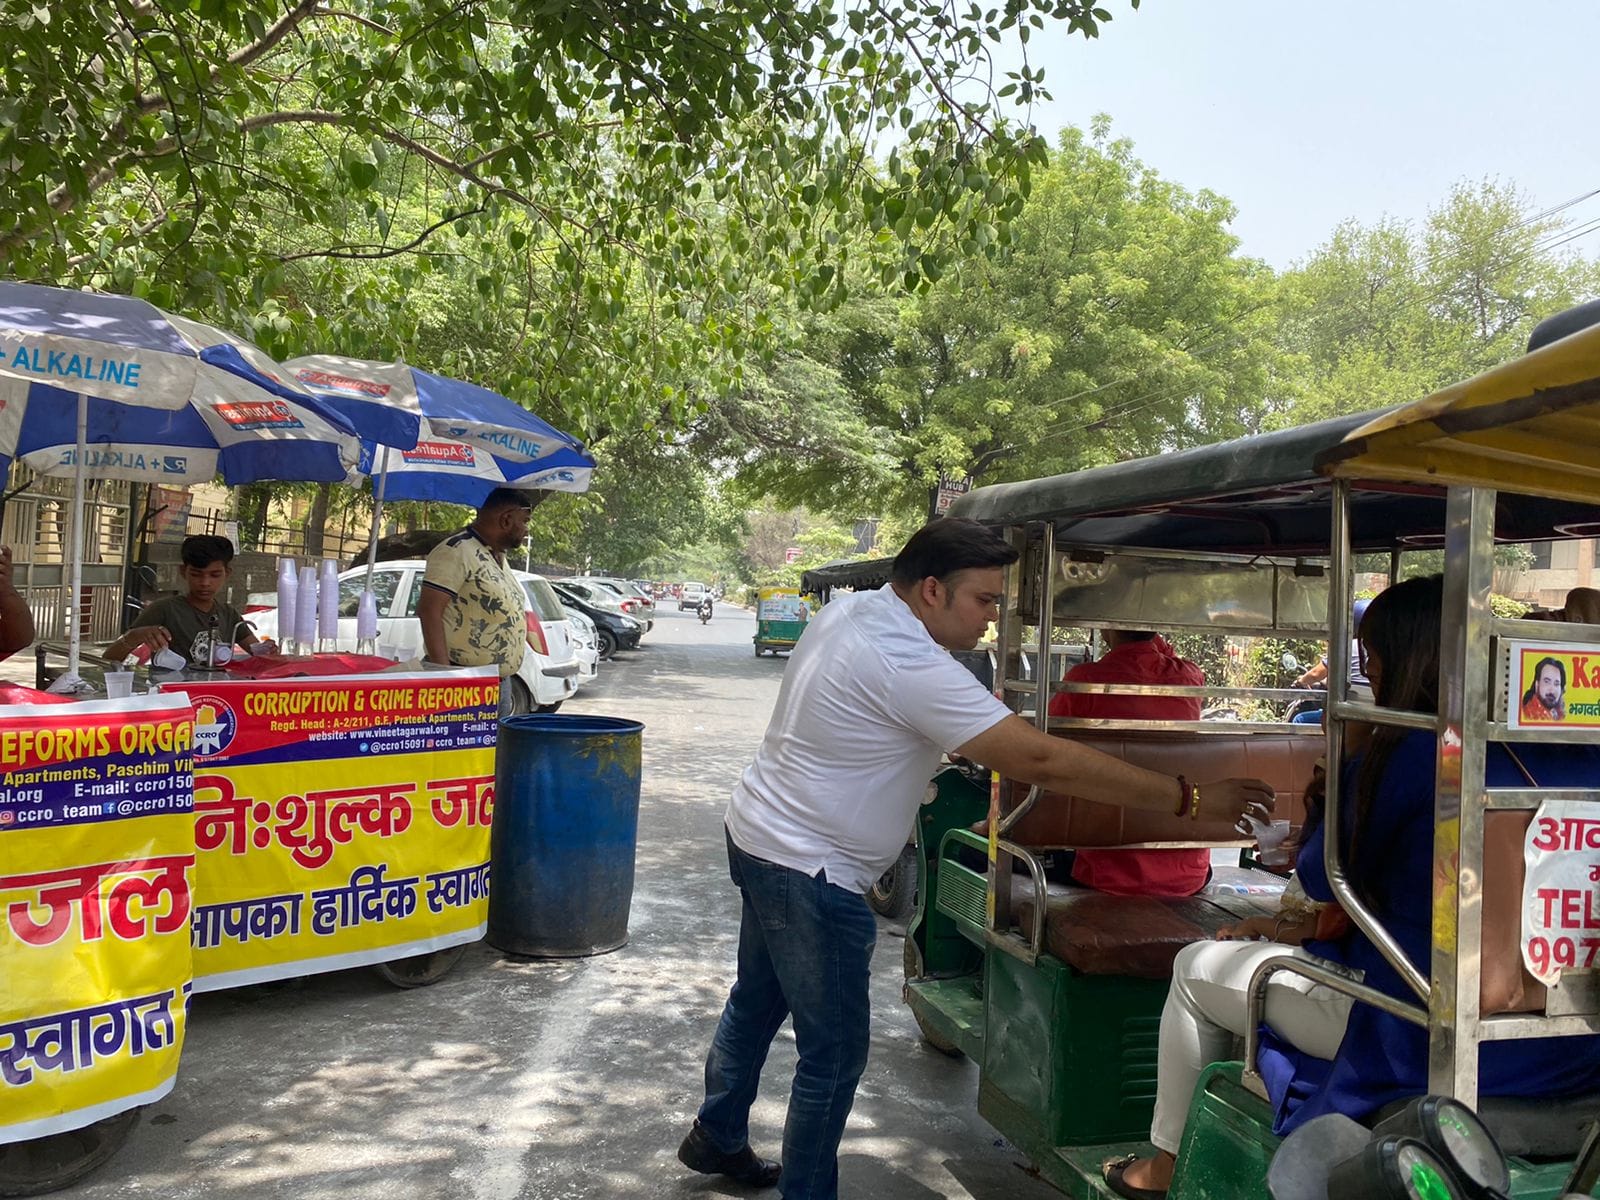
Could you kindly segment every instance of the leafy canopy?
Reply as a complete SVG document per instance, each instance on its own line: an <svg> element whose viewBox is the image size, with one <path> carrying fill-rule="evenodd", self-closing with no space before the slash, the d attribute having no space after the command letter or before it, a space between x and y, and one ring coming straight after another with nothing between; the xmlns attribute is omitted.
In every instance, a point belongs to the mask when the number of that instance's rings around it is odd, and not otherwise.
<svg viewBox="0 0 1600 1200"><path fill-rule="evenodd" d="M696 438L751 491L847 517L925 510L928 488L941 474L974 475L980 484L1048 474L1249 432L1259 418L1273 360L1273 278L1266 266L1237 254L1232 205L1212 192L1190 193L1140 161L1102 118L1090 132L1067 129L1039 171L999 256L974 242L937 283L910 299L862 298L832 313L802 317L807 333L801 352L781 357L696 421Z"/></svg>
<svg viewBox="0 0 1600 1200"><path fill-rule="evenodd" d="M937 275L950 245L999 239L1020 210L1038 140L1000 114L1041 94L1041 73L1024 64L1007 81L993 78L989 47L1056 22L1091 37L1111 15L1088 0L1012 0L993 8L950 0L718 0L349 0L241 0L0 0L7 37L0 70L0 247L17 278L126 291L235 326L280 355L313 350L408 359L460 372L563 415L584 432L681 424L693 410L685 380L714 392L740 383L744 361L772 345L774 306L826 307L843 302L853 252L878 275L912 286ZM460 351L425 345L444 314L501 337ZM866 220L894 232L864 246L848 235Z"/></svg>

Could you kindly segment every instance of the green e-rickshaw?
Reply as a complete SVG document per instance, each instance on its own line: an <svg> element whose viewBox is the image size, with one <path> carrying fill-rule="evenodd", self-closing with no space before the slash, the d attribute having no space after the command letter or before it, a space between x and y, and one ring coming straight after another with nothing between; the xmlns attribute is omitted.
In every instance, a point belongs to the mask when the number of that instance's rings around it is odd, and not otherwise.
<svg viewBox="0 0 1600 1200"><path fill-rule="evenodd" d="M1498 619L1489 606L1496 544L1594 538L1600 526L1600 329L1589 329L1413 405L1057 477L977 489L951 511L1005 530L1022 556L1009 572L1000 628L998 694L1041 728L1168 773L1203 779L1252 774L1275 783L1279 816L1301 821L1301 793L1319 756L1339 764L1352 722L1432 730L1439 743L1432 964L1420 973L1351 889L1331 837L1326 870L1342 908L1402 974L1413 994L1399 999L1313 966L1273 959L1253 981L1255 1017L1273 970L1297 971L1429 1030L1430 1091L1476 1107L1510 1159L1511 1197L1534 1200L1592 1188L1600 1157L1582 1143L1600 1095L1563 1100L1477 1102L1477 1046L1491 1040L1600 1032L1600 988L1591 969L1544 990L1523 974L1520 930L1487 930L1485 903L1522 895L1519 869L1484 866L1508 862L1541 802L1600 803L1596 789L1484 788L1484 747L1493 740L1600 741L1595 725L1519 728L1508 707L1506 654L1516 638L1600 648L1600 627ZM938 776L918 817L919 901L907 938L905 999L929 1043L980 1064L979 1112L1034 1162L1045 1179L1075 1198L1108 1197L1101 1163L1126 1152L1148 1154L1160 1012L1177 950L1243 915L1271 910L1280 881L1250 865L1222 869L1202 895L1182 900L1109 896L1049 882L1041 860L1048 851L1089 847L1242 846L1238 831L1115 809L948 769ZM1018 669L1027 632L1048 625L1328 639L1327 731L1268 720L1165 722L1049 718L1056 691L1288 699L1301 694L1217 686L1051 685L1054 672ZM1399 579L1408 552L1441 552L1446 586L1439 714L1383 710L1350 692L1348 649L1355 576ZM1256 1065L1253 1033L1236 1062L1213 1064L1194 1094L1171 1200L1230 1200L1267 1195L1266 1172L1280 1144ZM1328 771L1324 819L1337 828L1340 772Z"/></svg>

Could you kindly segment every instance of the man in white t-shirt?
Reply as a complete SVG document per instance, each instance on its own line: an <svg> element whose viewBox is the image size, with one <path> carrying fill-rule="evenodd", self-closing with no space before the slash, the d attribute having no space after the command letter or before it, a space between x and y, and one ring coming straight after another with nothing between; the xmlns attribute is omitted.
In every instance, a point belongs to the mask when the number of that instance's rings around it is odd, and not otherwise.
<svg viewBox="0 0 1600 1200"><path fill-rule="evenodd" d="M1207 818L1271 811L1273 792L1259 780L1230 780L1194 788L1041 732L996 700L949 652L972 649L997 617L1005 567L1018 555L999 535L976 522L948 518L930 523L911 538L895 560L889 587L834 599L813 618L787 665L777 704L760 748L735 789L725 817L730 872L743 897L737 975L712 1042L705 1070L706 1098L678 1154L687 1167L759 1187L780 1183L784 1200L833 1200L838 1190L837 1151L869 1045L869 972L877 925L863 895L902 850L924 790L944 751L955 751L1023 782L1127 807L1186 812L1201 793ZM748 1114L771 1041L787 1016L793 1019L798 1056L783 1140L782 1165L759 1158L748 1143Z"/></svg>

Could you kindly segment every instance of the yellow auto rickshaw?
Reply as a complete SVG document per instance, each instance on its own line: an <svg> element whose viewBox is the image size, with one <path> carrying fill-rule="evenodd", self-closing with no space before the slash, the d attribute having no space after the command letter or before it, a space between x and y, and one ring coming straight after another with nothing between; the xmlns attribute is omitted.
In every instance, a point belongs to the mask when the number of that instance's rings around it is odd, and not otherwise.
<svg viewBox="0 0 1600 1200"><path fill-rule="evenodd" d="M753 638L756 657L770 651L775 657L779 651L787 652L793 649L803 631L809 617L809 605L799 592L791 588L775 587L764 587L758 590L757 607L757 630Z"/></svg>

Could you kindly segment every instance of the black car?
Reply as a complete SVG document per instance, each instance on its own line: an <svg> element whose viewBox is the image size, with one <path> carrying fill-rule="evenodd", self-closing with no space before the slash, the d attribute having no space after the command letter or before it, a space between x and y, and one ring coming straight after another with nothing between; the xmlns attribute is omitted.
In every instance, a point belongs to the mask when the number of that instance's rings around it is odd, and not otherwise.
<svg viewBox="0 0 1600 1200"><path fill-rule="evenodd" d="M611 659L618 649L634 649L638 647L643 631L639 622L619 611L598 606L572 588L564 587L560 580L550 579L550 583L563 603L583 613L593 621L596 627L599 652L602 659Z"/></svg>

